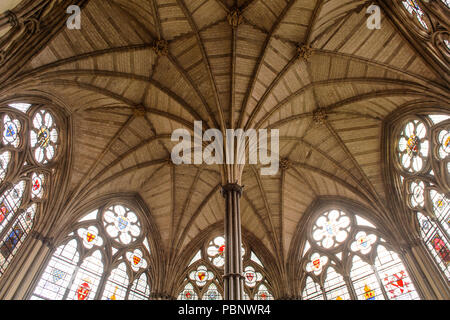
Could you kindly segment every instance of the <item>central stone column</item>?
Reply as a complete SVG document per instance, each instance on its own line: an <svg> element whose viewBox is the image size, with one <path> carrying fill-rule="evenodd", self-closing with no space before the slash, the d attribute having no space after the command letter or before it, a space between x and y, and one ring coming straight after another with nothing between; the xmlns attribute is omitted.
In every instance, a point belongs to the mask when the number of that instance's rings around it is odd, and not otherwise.
<svg viewBox="0 0 450 320"><path fill-rule="evenodd" d="M225 250L224 281L224 300L243 300L243 287L244 281L243 272L242 255L241 250L242 244L241 229L240 206L240 200L241 199L243 187L237 184L228 184L222 187L222 195L224 196L226 205L225 220L225 237L226 243Z"/></svg>

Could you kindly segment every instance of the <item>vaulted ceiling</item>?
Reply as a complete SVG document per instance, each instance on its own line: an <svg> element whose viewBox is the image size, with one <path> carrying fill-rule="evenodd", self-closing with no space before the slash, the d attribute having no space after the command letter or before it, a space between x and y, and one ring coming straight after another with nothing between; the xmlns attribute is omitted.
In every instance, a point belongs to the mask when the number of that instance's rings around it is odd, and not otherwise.
<svg viewBox="0 0 450 320"><path fill-rule="evenodd" d="M44 96L65 107L73 122L72 160L68 195L64 200L68 208L109 193L136 192L144 199L159 229L165 248L180 250L209 226L223 220L224 201L219 192L225 174L223 168L216 166L172 165L169 160L174 143L169 140L174 129L182 128L193 129L194 120L203 120L204 128L275 128L280 130L280 156L289 160L289 167L274 176L260 176L258 166L246 166L238 180L245 186L241 209L243 228L258 238L279 261L285 260L298 225L308 206L319 196L339 196L356 201L381 214L387 214L381 150L383 121L396 110L421 101L448 99L446 85L384 15L381 30L368 30L365 0L119 0L103 1L91 0L82 11L81 30L62 29L26 66L0 89L1 96ZM233 29L227 17L237 3L243 17L240 25ZM298 50L304 43L314 48L309 59L299 57ZM153 47L157 40L168 41L168 54L160 54ZM325 110L326 121L318 121L318 110Z"/></svg>

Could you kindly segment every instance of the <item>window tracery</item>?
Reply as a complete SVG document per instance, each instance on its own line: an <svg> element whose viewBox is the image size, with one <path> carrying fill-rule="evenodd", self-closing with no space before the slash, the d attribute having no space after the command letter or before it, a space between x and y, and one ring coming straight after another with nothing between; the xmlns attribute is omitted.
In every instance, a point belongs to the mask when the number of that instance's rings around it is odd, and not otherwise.
<svg viewBox="0 0 450 320"><path fill-rule="evenodd" d="M112 204L98 209L88 214L78 221L73 230L55 251L35 287L31 299L68 300L92 300L96 299L109 300L148 300L150 295L149 274L149 262L150 251L138 215L130 208L121 204Z"/></svg>
<svg viewBox="0 0 450 320"><path fill-rule="evenodd" d="M225 249L226 245L224 236L217 236L209 241L195 254L188 267L187 275L185 279L181 290L178 296L178 300L219 300L223 299L223 293L222 278L225 259ZM249 300L273 300L266 277L265 278L263 264L253 251L246 249L248 247L243 244L241 252L243 259L244 270L243 274L244 278L244 299Z"/></svg>
<svg viewBox="0 0 450 320"><path fill-rule="evenodd" d="M30 233L34 223L35 216L38 212L41 204L46 198L54 170L50 171L50 168L54 169L58 164L54 162L57 150L55 145L60 144L58 121L53 112L48 108L38 105L18 102L4 105L0 105L0 131L2 135L0 142L0 181L1 185L0 204L0 277L4 274L16 254ZM53 145L51 156L47 156L45 161L40 161L33 156L36 142L33 140L34 124L39 115L43 115L50 129L51 136L47 146Z"/></svg>
<svg viewBox="0 0 450 320"><path fill-rule="evenodd" d="M407 1L402 1L402 3L405 8L409 13L410 15L415 17L422 27L427 30L429 29L426 22L425 23L424 17L425 15L420 6L417 0L405 0Z"/></svg>
<svg viewBox="0 0 450 320"><path fill-rule="evenodd" d="M342 210L331 209L323 211L311 224L311 232L307 237L302 257L302 267L306 272L302 282L302 300L348 300L352 299L365 300L410 299L420 299L399 256L392 250L372 223L359 215ZM323 221L332 221L331 217L344 219L340 224L341 228L330 229L329 235L333 234L332 242L328 246L323 246L323 237L316 237L317 225L324 225ZM339 219L334 219L336 226Z"/></svg>
<svg viewBox="0 0 450 320"><path fill-rule="evenodd" d="M412 133L411 128L420 123L422 127L422 143L427 143L425 148L420 150L421 156L424 160L421 166L417 166L416 170L410 170L404 165L403 156L399 156L400 166L396 166L404 189L402 196L407 206L415 212L420 231L420 235L432 258L446 277L450 280L450 247L449 243L450 229L450 201L448 197L450 182L450 116L442 114L418 115L410 117L400 124L398 129L402 132L398 141L398 150L402 150L404 142L404 132Z"/></svg>

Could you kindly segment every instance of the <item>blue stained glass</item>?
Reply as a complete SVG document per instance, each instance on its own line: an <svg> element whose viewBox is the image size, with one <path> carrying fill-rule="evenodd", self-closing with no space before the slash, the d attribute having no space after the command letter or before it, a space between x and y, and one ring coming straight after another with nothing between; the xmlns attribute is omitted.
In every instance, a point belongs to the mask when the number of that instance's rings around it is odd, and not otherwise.
<svg viewBox="0 0 450 320"><path fill-rule="evenodd" d="M8 128L7 126L6 135L8 137L12 137L16 134L15 127L14 129L13 125L9 124Z"/></svg>

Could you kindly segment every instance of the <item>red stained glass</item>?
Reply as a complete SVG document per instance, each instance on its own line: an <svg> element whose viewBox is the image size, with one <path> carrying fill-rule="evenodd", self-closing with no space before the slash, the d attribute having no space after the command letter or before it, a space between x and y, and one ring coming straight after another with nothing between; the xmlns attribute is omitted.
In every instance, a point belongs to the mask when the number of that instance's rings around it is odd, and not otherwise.
<svg viewBox="0 0 450 320"><path fill-rule="evenodd" d="M1 203L0 208L0 224L5 219L9 212L7 208L4 203Z"/></svg>
<svg viewBox="0 0 450 320"><path fill-rule="evenodd" d="M89 242L89 243L95 240L96 236L96 235L89 232L87 232L86 237L87 242Z"/></svg>
<svg viewBox="0 0 450 320"><path fill-rule="evenodd" d="M133 262L136 266L137 265L140 263L141 259L139 256L134 255L133 258Z"/></svg>
<svg viewBox="0 0 450 320"><path fill-rule="evenodd" d="M412 135L408 140L407 143L407 147L408 153L410 156L414 156L418 154L419 140L419 139L416 135Z"/></svg>
<svg viewBox="0 0 450 320"><path fill-rule="evenodd" d="M441 258L447 265L450 264L450 252L444 242L439 235L436 234L431 240L432 245L435 250L439 255Z"/></svg>
<svg viewBox="0 0 450 320"><path fill-rule="evenodd" d="M384 280L387 291L393 295L392 299L393 298L395 298L402 294L407 293L411 291L408 287L410 284L404 280L406 278L405 271L401 271L400 273L394 273L394 274L390 276L386 276Z"/></svg>
<svg viewBox="0 0 450 320"><path fill-rule="evenodd" d="M87 282L84 282L78 287L77 292L77 296L78 300L86 300L91 290L91 288Z"/></svg>
<svg viewBox="0 0 450 320"><path fill-rule="evenodd" d="M33 191L37 191L39 190L41 185L40 186L40 181L39 179L35 179L33 186Z"/></svg>
<svg viewBox="0 0 450 320"><path fill-rule="evenodd" d="M198 272L197 277L198 275L199 280L202 281L204 280L206 276L206 272Z"/></svg>

